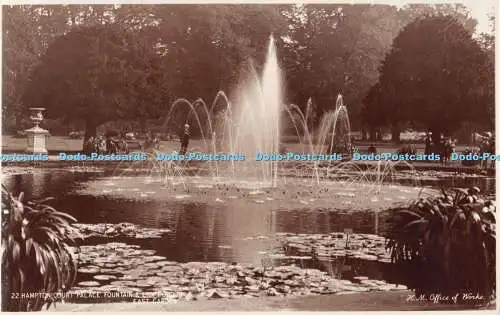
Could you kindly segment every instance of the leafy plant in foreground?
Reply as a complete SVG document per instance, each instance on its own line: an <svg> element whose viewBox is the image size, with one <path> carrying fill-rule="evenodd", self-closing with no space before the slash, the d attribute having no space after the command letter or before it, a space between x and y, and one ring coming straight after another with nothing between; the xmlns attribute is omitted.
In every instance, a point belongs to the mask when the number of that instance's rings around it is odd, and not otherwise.
<svg viewBox="0 0 500 315"><path fill-rule="evenodd" d="M75 244L72 237L79 236L79 232L70 224L77 221L72 217L40 202L29 202L23 203L23 193L16 199L2 184L2 311L40 311L45 304L47 308L55 302L57 294L68 291L74 283L77 272L77 261L71 246Z"/></svg>
<svg viewBox="0 0 500 315"><path fill-rule="evenodd" d="M392 220L392 226L389 233L387 246L390 250L393 262L403 267L409 278L409 285L415 289L417 294L426 294L461 295L466 294L477 295L483 298L475 302L488 302L495 294L495 248L496 244L495 225L495 207L494 202L481 200L478 195L479 189L475 187L470 189L462 189L442 190L442 194L437 197L420 198L406 209L398 209Z"/></svg>

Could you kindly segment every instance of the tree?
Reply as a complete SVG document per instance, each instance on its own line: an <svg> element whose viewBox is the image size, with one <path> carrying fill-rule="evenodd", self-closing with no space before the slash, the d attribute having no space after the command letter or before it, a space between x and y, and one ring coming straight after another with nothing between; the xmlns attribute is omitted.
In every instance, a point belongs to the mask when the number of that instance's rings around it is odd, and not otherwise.
<svg viewBox="0 0 500 315"><path fill-rule="evenodd" d="M386 104L383 99L380 83L377 82L376 84L372 86L363 101L362 118L369 127L369 133L371 142L376 139L376 129L381 127L387 124L387 115L383 114L385 108L383 108Z"/></svg>
<svg viewBox="0 0 500 315"><path fill-rule="evenodd" d="M84 25L100 25L111 22L108 13L113 6L58 5L12 5L3 7L3 28L4 34L3 38L4 56L3 70L4 90L2 101L2 110L5 118L3 126L5 131L21 127L27 116L26 110L31 104L22 104L22 95L32 69L53 41L58 37L67 33L73 27Z"/></svg>
<svg viewBox="0 0 500 315"><path fill-rule="evenodd" d="M243 71L253 67L259 73L264 62L270 33L276 40L280 65L283 69L287 103L299 104L305 112L307 99L313 98L318 107L318 116L333 108L338 93L343 93L353 128L362 128L361 108L366 95L379 78L380 63L389 51L394 38L407 23L425 14L440 15L453 15L469 32L473 33L475 24L466 8L460 5L407 5L402 8L386 5L313 4L315 5L76 5L50 6L14 6L5 8L4 34L5 60L4 66L5 89L2 109L10 116L27 117L17 112L35 104L24 104L20 96L26 88L29 73L54 40L72 30L87 26L99 28L105 25L124 30L129 42L139 45L143 55L154 56L154 62L143 59L152 72L153 80L146 71L129 71L130 78L123 83L131 93L115 95L121 102L134 103L127 111L143 117L156 118L167 112L174 99L181 97L193 100L200 97L209 102L220 89L230 93L238 90L240 81L247 74ZM158 109L148 105L163 103Z"/></svg>
<svg viewBox="0 0 500 315"><path fill-rule="evenodd" d="M406 4L399 12L399 17L403 24L405 25L423 17L430 16L447 16L452 17L466 29L471 34L473 34L478 23L472 16L469 8L462 3L441 3L439 4Z"/></svg>
<svg viewBox="0 0 500 315"><path fill-rule="evenodd" d="M159 81L158 55L151 52L127 32L112 26L80 27L59 38L51 45L31 74L30 80L23 96L23 103L47 108L47 117L63 117L68 121L84 121L86 128L85 140L95 135L98 126L108 121L125 117L136 117L137 113L148 115L148 108L153 108L158 98L155 93Z"/></svg>
<svg viewBox="0 0 500 315"><path fill-rule="evenodd" d="M287 82L288 101L299 105L305 110L306 99L313 97L317 102L321 113L333 108L337 94L342 93L347 104L352 125L355 128L363 127L362 112L363 100L378 80L380 64L390 49L393 40L404 26L423 15L452 15L472 33L476 24L466 7L462 5L442 4L431 5L425 4L410 4L399 8L395 6L362 4L351 5L345 4L310 4L293 6L284 12L288 20L289 30L286 34L285 49L285 71ZM398 134L398 128L394 128L394 135Z"/></svg>
<svg viewBox="0 0 500 315"><path fill-rule="evenodd" d="M15 127L19 128L26 114L25 108L21 105L21 98L22 92L26 85L29 73L36 62L56 36L63 34L67 28L66 20L63 16L59 6L52 6L46 9L45 7L32 5L24 5L20 6L5 6L2 8L3 14L3 55L4 61L2 66L3 70L4 89L2 97L2 112L4 118L3 131L7 131Z"/></svg>
<svg viewBox="0 0 500 315"><path fill-rule="evenodd" d="M284 20L280 12L280 6L272 5L168 5L159 7L156 13L159 19L160 41L167 51L164 61L172 70L171 74L173 83L172 87L178 97L196 98L200 97L206 100L211 100L219 90L232 90L237 88L241 72L245 69L251 59L256 60L255 65L263 64L270 35L274 32L275 38L279 39L280 28L284 27Z"/></svg>
<svg viewBox="0 0 500 315"><path fill-rule="evenodd" d="M338 93L342 93L347 104L353 128L361 127L360 111L363 99L370 87L377 82L379 64L390 47L392 40L402 26L398 18L396 6L382 5L313 4L293 7L286 15L289 19L290 29L287 35L285 59L289 101L300 105L305 109L306 102L309 97L313 97L317 102L320 114L333 109Z"/></svg>
<svg viewBox="0 0 500 315"><path fill-rule="evenodd" d="M488 60L489 66L485 67L485 71L483 74L488 85L484 91L490 94L486 98L491 101L488 105L489 105L490 120L489 121L490 126L490 130L495 130L495 105L494 101L495 85L494 75L495 53L495 16L491 15L489 18L490 22L490 32L480 34L479 40L483 50L485 51L488 56Z"/></svg>
<svg viewBox="0 0 500 315"><path fill-rule="evenodd" d="M392 49L385 59L381 68L379 98L384 100L384 106L379 107L381 115L386 115L389 123L395 124L407 121L414 123L420 123L432 131L435 142L443 132L448 133L452 132L458 127L460 122L465 120L484 121L488 119L488 104L492 102L491 98L492 94L488 92L492 77L485 74L492 70L486 54L472 37L470 32L452 16L432 16L418 19L407 25L395 39Z"/></svg>

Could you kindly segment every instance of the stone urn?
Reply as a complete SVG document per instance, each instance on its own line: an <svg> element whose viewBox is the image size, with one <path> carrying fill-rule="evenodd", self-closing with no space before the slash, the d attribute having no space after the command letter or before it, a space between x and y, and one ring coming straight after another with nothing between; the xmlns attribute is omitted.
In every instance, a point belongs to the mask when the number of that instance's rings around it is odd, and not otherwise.
<svg viewBox="0 0 500 315"><path fill-rule="evenodd" d="M40 125L44 118L43 116L43 112L46 108L30 108L31 113L30 118L34 125L32 128L25 130L27 137L28 142L26 151L29 153L47 153L46 144L46 140L49 134L47 130L41 128Z"/></svg>

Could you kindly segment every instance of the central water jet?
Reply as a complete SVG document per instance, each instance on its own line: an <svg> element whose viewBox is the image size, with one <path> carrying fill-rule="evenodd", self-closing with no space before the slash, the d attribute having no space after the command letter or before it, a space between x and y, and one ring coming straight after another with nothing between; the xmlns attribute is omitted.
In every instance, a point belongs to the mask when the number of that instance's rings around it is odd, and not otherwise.
<svg viewBox="0 0 500 315"><path fill-rule="evenodd" d="M261 77L256 76L240 88L239 103L240 108L238 108L239 117L232 133L235 137L234 142L234 148L236 152L240 152L245 154L247 159L237 171L234 175L246 179L250 176L255 176L258 181L263 185L268 186L277 186L278 165L277 161L259 162L255 160L256 153L274 154L279 153L280 143L280 117L283 104L282 99L282 93L281 72L278 63L274 39L271 35L266 60ZM251 170L254 174L248 174L247 170Z"/></svg>

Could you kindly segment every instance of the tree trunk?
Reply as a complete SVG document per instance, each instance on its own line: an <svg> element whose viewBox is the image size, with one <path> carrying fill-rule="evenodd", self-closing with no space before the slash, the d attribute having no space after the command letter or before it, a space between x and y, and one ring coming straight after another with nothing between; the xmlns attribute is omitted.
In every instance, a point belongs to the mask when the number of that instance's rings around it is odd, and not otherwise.
<svg viewBox="0 0 500 315"><path fill-rule="evenodd" d="M400 142L400 135L401 129L399 125L395 124L393 124L391 128L391 141L396 144L399 144Z"/></svg>
<svg viewBox="0 0 500 315"><path fill-rule="evenodd" d="M86 127L84 139L84 142L85 144L90 137L95 137L97 134L97 124L93 122L87 121L86 123Z"/></svg>
<svg viewBox="0 0 500 315"><path fill-rule="evenodd" d="M436 128L432 128L431 130L432 134L432 140L434 145L436 145L440 143L441 139L441 135L442 131L440 129Z"/></svg>
<svg viewBox="0 0 500 315"><path fill-rule="evenodd" d="M371 127L370 126L369 133L369 138L371 142L372 140L372 142L377 140L376 137L377 133L375 128Z"/></svg>
<svg viewBox="0 0 500 315"><path fill-rule="evenodd" d="M139 124L140 124L140 128L141 132L146 133L147 133L147 124L145 120L146 119L140 119Z"/></svg>
<svg viewBox="0 0 500 315"><path fill-rule="evenodd" d="M442 131L440 128L434 127L435 128L431 128L432 136L432 140L433 144L432 148L432 152L439 154L442 154L443 148L442 144L441 143L441 135Z"/></svg>

